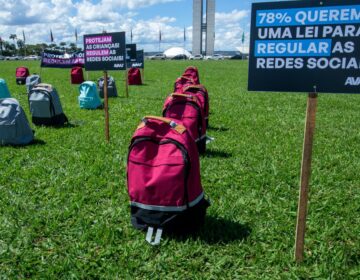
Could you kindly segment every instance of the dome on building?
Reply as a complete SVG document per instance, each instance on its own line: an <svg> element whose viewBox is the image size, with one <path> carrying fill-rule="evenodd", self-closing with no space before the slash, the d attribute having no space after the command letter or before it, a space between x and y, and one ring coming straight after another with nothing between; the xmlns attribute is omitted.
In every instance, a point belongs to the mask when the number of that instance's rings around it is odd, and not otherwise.
<svg viewBox="0 0 360 280"><path fill-rule="evenodd" d="M165 54L166 58L173 58L178 55L185 55L188 59L191 55L192 54L183 48L179 47L173 47L171 48L170 48L165 51L164 52L164 56Z"/></svg>

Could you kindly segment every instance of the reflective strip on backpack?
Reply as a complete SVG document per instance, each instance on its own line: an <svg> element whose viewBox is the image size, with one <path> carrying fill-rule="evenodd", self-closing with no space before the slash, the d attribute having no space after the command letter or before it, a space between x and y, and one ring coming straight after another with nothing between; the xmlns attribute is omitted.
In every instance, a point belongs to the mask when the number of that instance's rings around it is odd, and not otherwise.
<svg viewBox="0 0 360 280"><path fill-rule="evenodd" d="M142 209L149 210L159 211L166 212L179 212L183 211L187 209L187 207L186 205L182 206L159 206L143 204L138 202L130 202L131 206L135 206ZM189 203L189 207L192 207L199 203L204 197L204 192L202 192L196 199Z"/></svg>

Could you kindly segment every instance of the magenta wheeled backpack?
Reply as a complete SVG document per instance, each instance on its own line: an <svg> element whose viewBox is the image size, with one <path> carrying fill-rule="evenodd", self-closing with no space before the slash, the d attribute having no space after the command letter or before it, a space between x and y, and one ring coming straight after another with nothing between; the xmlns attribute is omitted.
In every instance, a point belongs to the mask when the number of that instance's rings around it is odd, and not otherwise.
<svg viewBox="0 0 360 280"><path fill-rule="evenodd" d="M195 83L193 79L189 77L182 76L178 78L177 78L174 85L174 92L177 93L182 93L184 88L191 85L195 85Z"/></svg>
<svg viewBox="0 0 360 280"><path fill-rule="evenodd" d="M26 82L26 78L30 75L29 73L29 69L27 67L21 66L16 68L16 83L19 85L24 85Z"/></svg>
<svg viewBox="0 0 360 280"><path fill-rule="evenodd" d="M190 66L186 68L182 76L187 77L192 79L196 85L200 84L200 79L198 69L194 66Z"/></svg>
<svg viewBox="0 0 360 280"><path fill-rule="evenodd" d="M130 68L128 71L128 84L131 85L142 85L142 81L140 69L138 68Z"/></svg>
<svg viewBox="0 0 360 280"><path fill-rule="evenodd" d="M76 66L78 67L73 67L71 70L71 84L82 84L85 80L83 74L83 72L82 67Z"/></svg>
<svg viewBox="0 0 360 280"><path fill-rule="evenodd" d="M183 93L185 94L189 94L194 95L197 97L201 104L204 112L204 116L206 123L206 128L208 128L209 120L209 98L207 89L202 85L200 84L198 85L191 85L184 88L183 89Z"/></svg>
<svg viewBox="0 0 360 280"><path fill-rule="evenodd" d="M199 101L197 97L193 95L173 93L166 99L164 104L163 111L163 116L169 118L180 120L187 129L197 144L199 153L204 153L206 149L206 122L204 116L203 110Z"/></svg>
<svg viewBox="0 0 360 280"><path fill-rule="evenodd" d="M166 118L149 116L144 118L133 136L129 149L127 167L127 184L131 205L131 221L133 226L138 229L148 230L146 240L153 245L160 243L162 231L185 233L196 229L203 224L209 202L205 199L200 176L199 159L196 144L187 130L179 121ZM155 232L155 241L151 241Z"/></svg>

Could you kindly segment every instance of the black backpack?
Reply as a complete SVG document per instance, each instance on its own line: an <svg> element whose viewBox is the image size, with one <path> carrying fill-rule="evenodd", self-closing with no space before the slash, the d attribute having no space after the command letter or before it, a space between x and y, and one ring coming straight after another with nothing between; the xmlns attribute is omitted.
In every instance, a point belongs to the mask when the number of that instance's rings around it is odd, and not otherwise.
<svg viewBox="0 0 360 280"><path fill-rule="evenodd" d="M117 90L114 78L112 76L108 76L107 82L108 96L109 97L118 97ZM102 77L98 79L98 82L99 94L101 98L104 98L104 78Z"/></svg>

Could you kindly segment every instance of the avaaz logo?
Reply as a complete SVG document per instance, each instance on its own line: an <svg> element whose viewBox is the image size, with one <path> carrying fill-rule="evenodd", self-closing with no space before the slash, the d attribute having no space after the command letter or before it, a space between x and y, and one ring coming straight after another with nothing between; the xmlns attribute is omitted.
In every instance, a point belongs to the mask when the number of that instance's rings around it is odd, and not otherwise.
<svg viewBox="0 0 360 280"><path fill-rule="evenodd" d="M360 77L349 77L346 79L345 86L359 86L360 84Z"/></svg>

